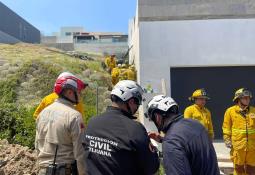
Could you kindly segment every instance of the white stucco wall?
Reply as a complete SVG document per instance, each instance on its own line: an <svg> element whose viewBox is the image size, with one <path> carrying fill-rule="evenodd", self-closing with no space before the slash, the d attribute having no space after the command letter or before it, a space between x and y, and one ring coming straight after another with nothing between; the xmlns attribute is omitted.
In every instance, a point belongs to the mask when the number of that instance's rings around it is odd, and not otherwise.
<svg viewBox="0 0 255 175"><path fill-rule="evenodd" d="M166 87L167 95L170 95L170 67L219 66L248 65L255 65L255 47L254 43L255 39L255 19L217 19L213 20L194 20L172 21L139 22L139 35L137 39L139 42L138 56L139 62L138 74L140 84L145 87L148 83L152 85L156 93L162 93L161 80L162 78L166 80ZM155 127L147 120L141 120L148 130L155 130ZM142 119L143 110L143 108L139 111ZM156 94L147 94L147 96L152 96Z"/></svg>
<svg viewBox="0 0 255 175"><path fill-rule="evenodd" d="M129 39L128 43L130 49L131 48L129 52L129 64L134 64L138 73L138 77L137 78L139 83L140 77L139 78L140 73L140 69L139 64L140 66L139 52L140 48L139 41L139 28L138 11L138 7L136 10L136 16L132 19L129 22Z"/></svg>
<svg viewBox="0 0 255 175"><path fill-rule="evenodd" d="M144 86L149 80L156 92L161 92L161 78L166 79L167 90L167 94L170 95L170 67L201 66L250 65L255 63L255 47L254 43L255 39L255 19L223 19L219 20L195 20L151 22L139 22L140 34L139 38L140 42L140 83Z"/></svg>

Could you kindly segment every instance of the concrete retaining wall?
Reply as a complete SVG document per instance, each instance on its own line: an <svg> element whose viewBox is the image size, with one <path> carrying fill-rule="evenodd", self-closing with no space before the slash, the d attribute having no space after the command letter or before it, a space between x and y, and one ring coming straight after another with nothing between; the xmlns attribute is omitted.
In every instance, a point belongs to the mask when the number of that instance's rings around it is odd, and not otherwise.
<svg viewBox="0 0 255 175"><path fill-rule="evenodd" d="M103 53L111 54L115 54L119 53L124 54L128 49L128 44L126 43L92 43L79 43L74 45L74 49L77 51L92 53L98 53L105 54Z"/></svg>

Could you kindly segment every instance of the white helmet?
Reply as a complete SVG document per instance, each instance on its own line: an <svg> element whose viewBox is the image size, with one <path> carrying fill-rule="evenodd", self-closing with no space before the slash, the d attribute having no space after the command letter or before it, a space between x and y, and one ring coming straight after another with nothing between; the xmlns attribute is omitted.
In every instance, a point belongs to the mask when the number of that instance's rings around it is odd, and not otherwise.
<svg viewBox="0 0 255 175"><path fill-rule="evenodd" d="M175 102L173 98L162 95L156 95L158 96L154 96L148 104L147 106L147 110L145 114L146 117L152 120L153 120L154 116L155 109L156 110L160 110L158 111L166 112L170 109L172 108L173 111L172 112L177 114L179 111L179 107L177 103Z"/></svg>
<svg viewBox="0 0 255 175"><path fill-rule="evenodd" d="M136 98L138 100L139 104L141 104L143 100L142 95L143 95L143 91L142 87L135 82L131 80L121 80L123 81L119 81L114 87L111 93L111 95L114 95L120 98L124 102L132 98Z"/></svg>

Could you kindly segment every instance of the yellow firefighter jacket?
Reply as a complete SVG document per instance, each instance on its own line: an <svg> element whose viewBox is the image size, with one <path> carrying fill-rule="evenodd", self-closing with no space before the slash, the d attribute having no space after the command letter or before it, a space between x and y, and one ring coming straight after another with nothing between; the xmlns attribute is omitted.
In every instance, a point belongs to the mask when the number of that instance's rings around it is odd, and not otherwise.
<svg viewBox="0 0 255 175"><path fill-rule="evenodd" d="M111 57L107 57L105 60L105 63L108 69L109 68L111 70L116 67L116 59L115 58L111 59Z"/></svg>
<svg viewBox="0 0 255 175"><path fill-rule="evenodd" d="M112 83L114 85L118 83L120 74L120 68L116 67L115 69L114 67L111 73Z"/></svg>
<svg viewBox="0 0 255 175"><path fill-rule="evenodd" d="M214 137L214 133L213 126L211 118L211 114L209 110L206 107L200 108L198 105L194 104L185 109L184 114L184 118L189 118L194 119L198 121L205 127L208 132L211 139L215 138Z"/></svg>
<svg viewBox="0 0 255 175"><path fill-rule="evenodd" d="M242 115L241 113L241 109L238 105L234 105L226 110L224 117L224 120L222 128L223 130L223 134L224 140L229 139L231 139L234 151L235 150L246 150L248 151L255 150L255 108L250 106L248 110L246 110L246 113Z"/></svg>
<svg viewBox="0 0 255 175"><path fill-rule="evenodd" d="M58 95L54 92L45 97L43 99L35 111L33 115L33 116L36 120L38 116L41 111L45 108L51 104L57 99L58 99ZM81 113L83 117L84 115L84 110L83 103L81 100L76 106L75 104L75 109Z"/></svg>

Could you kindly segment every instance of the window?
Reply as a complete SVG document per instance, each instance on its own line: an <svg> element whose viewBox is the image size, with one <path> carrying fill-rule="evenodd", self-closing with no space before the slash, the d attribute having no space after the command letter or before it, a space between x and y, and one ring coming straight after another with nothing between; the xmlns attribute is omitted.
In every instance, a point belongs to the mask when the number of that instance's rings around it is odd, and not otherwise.
<svg viewBox="0 0 255 175"><path fill-rule="evenodd" d="M67 36L71 36L71 32L66 32L65 35Z"/></svg>

